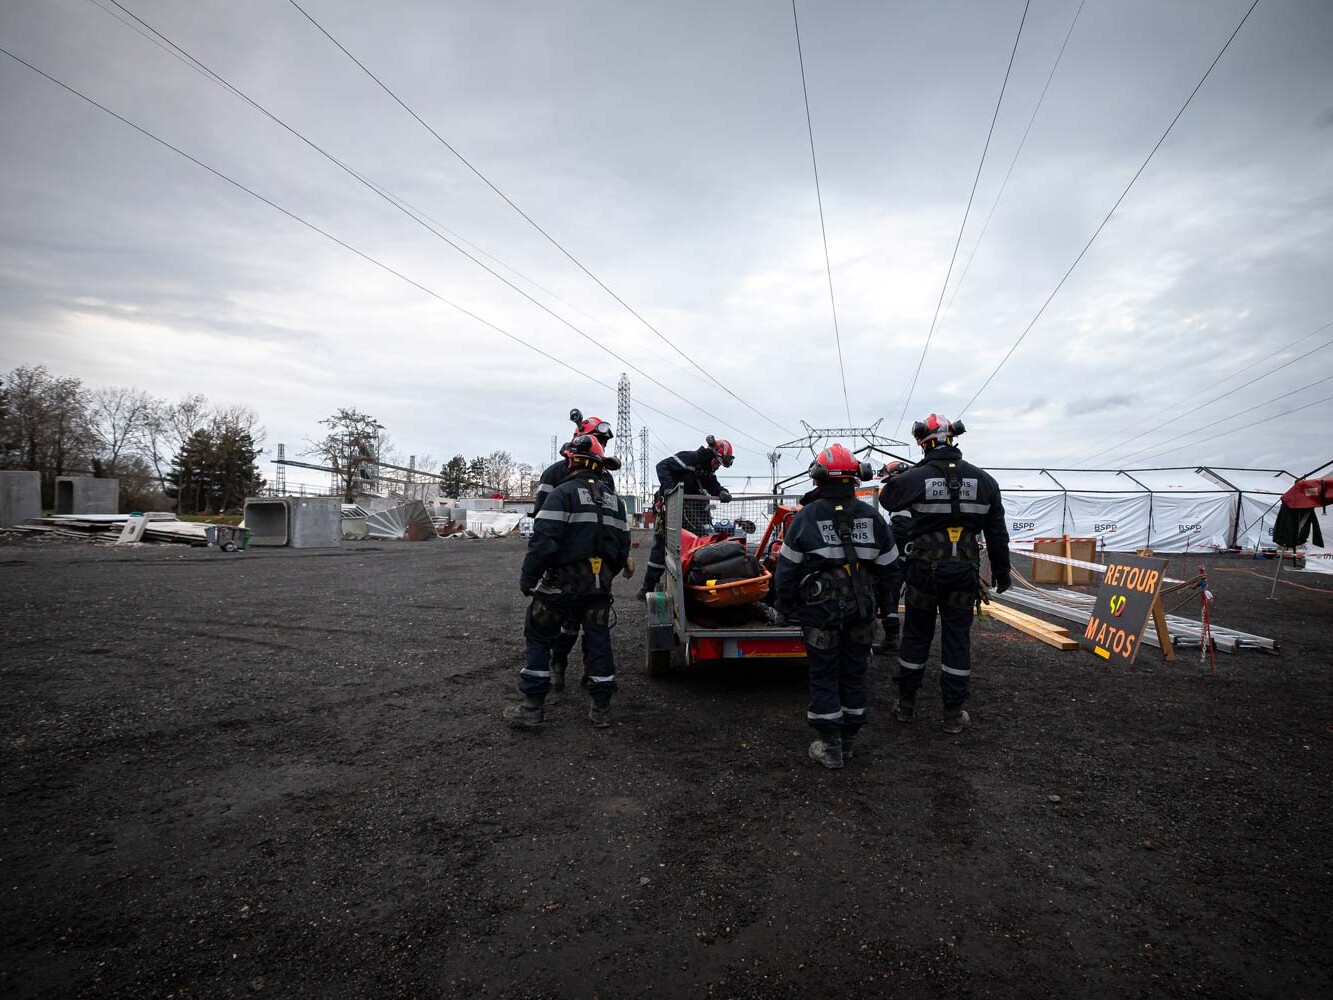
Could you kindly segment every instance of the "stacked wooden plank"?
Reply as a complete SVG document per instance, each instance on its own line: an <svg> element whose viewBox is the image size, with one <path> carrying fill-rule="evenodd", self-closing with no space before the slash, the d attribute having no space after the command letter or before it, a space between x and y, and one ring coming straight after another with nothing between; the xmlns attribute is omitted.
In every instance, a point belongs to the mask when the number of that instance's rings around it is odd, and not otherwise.
<svg viewBox="0 0 1333 1000"><path fill-rule="evenodd" d="M1046 644L1063 651L1071 651L1078 649L1078 642L1070 636L1068 629L1045 620L993 601L984 606L986 614Z"/></svg>

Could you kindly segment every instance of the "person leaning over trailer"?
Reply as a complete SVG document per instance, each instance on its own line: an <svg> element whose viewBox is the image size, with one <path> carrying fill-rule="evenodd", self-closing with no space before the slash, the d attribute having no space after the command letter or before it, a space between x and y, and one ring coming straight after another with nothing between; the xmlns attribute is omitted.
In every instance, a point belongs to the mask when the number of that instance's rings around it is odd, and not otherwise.
<svg viewBox="0 0 1333 1000"><path fill-rule="evenodd" d="M858 481L871 478L870 468L839 443L822 450L808 469L817 487L803 498L804 504L787 526L777 564L776 607L780 617L800 623L807 652L809 700L807 719L819 735L809 748L809 757L828 768L841 768L866 718L868 669L874 632L876 601L889 581L898 553L889 523L854 494Z"/></svg>
<svg viewBox="0 0 1333 1000"><path fill-rule="evenodd" d="M524 701L504 709L503 716L514 728L535 729L543 723L544 701L552 685L552 647L568 622L582 625L590 701L589 718L597 729L610 726L610 700L616 688L614 662L610 633L611 589L615 575L626 567L630 554L630 535L624 502L600 479L605 460L600 443L593 436L577 436L568 446L568 477L550 494L536 518L520 577L520 590L532 599L525 620L525 661L517 684Z"/></svg>
<svg viewBox="0 0 1333 1000"><path fill-rule="evenodd" d="M730 467L734 461L734 450L730 442L708 434L704 447L682 451L657 462L656 471L660 486L654 498L654 545L648 560L643 582L637 598L642 601L655 589L665 569L666 546L665 495L679 485L687 497L706 495L717 497L722 503L730 503L731 495L716 479L718 467ZM683 508L682 527L695 534L703 534L709 520L707 500L686 500Z"/></svg>
<svg viewBox="0 0 1333 1000"><path fill-rule="evenodd" d="M569 656L578 638L580 624L575 620L566 623L552 648L552 690L558 694L564 691ZM569 476L568 453L570 442L560 448L561 458L546 468L541 475L534 500L532 515L534 519L538 516L551 492ZM598 417L584 418L580 410L571 409L569 416L575 427L574 436L587 435L593 437L604 450L614 435L610 424ZM607 489L615 494L616 484L611 472L620 468L619 460L606 455L600 477ZM585 661L584 682L586 686L587 671Z"/></svg>
<svg viewBox="0 0 1333 1000"><path fill-rule="evenodd" d="M883 642L874 649L882 654L895 651L899 648L900 636L900 622L899 609L903 586L903 571L905 561L900 551L900 558L895 562L893 574L885 589L880 607L880 617L884 634ZM911 511L886 512L896 540L903 544L910 533ZM909 463L899 461L884 466L876 476L885 484L894 478L910 470Z"/></svg>
<svg viewBox="0 0 1333 1000"><path fill-rule="evenodd" d="M933 636L937 609L941 624L941 692L944 711L942 729L951 734L961 733L971 720L963 707L967 699L971 668L970 637L974 608L985 592L979 573L978 535L984 534L996 593L1004 593L1011 585L1009 543L1000 489L989 473L964 461L953 440L966 430L961 422L933 414L912 426L913 436L925 453L921 463L889 481L880 492L879 504L887 511L910 509L912 514L905 550L905 618L895 679L900 690L894 716L902 722L911 722Z"/></svg>

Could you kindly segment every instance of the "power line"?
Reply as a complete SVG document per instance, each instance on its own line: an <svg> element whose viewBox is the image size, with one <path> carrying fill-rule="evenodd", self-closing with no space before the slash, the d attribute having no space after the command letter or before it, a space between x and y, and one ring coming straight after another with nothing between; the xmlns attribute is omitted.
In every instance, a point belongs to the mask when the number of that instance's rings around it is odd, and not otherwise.
<svg viewBox="0 0 1333 1000"><path fill-rule="evenodd" d="M1086 0L1081 0L1069 27L1022 136L979 234L946 306L944 310L944 318L947 319L970 270L972 264L988 230L990 223L1006 189L1008 183L1041 107L1080 16ZM944 320L939 324L942 328Z"/></svg>
<svg viewBox="0 0 1333 1000"><path fill-rule="evenodd" d="M731 426L715 414L673 390L549 307L482 261L408 209L362 175L250 97L169 38L115 0L109 1L200 68L225 88L337 166L364 186L488 273L587 341L660 388L725 426ZM733 427L737 433L761 444L761 440Z"/></svg>
<svg viewBox="0 0 1333 1000"><path fill-rule="evenodd" d="M74 96L79 98L128 127L187 160L235 188L247 194L308 229L488 328L557 364L571 372L612 392L616 392L616 387L595 377L441 295L430 288L277 203L194 156L46 72L0 45L0 53L8 57ZM639 406L703 435L704 430L641 401Z"/></svg>
<svg viewBox="0 0 1333 1000"><path fill-rule="evenodd" d="M787 433L793 433L736 394L666 336L592 272L561 243L514 202L449 142L410 107L390 88L313 17L295 0L288 1L325 37L351 60L397 104L553 246L649 330L724 392L767 421Z"/></svg>
<svg viewBox="0 0 1333 1000"><path fill-rule="evenodd" d="M798 52L798 56L816 192L821 232L826 268L839 368L848 424L851 425L850 405L842 354L831 267L814 142L812 124L800 37L799 22L797 15L796 0L792 0L792 11Z"/></svg>
<svg viewBox="0 0 1333 1000"><path fill-rule="evenodd" d="M1314 387L1333 380L1333 375L1329 375L1299 388L1279 395L1263 402L1233 413L1218 421L1196 427L1188 431L1171 433L1171 437L1182 437L1215 427L1219 423L1229 422L1234 419L1276 402ZM1153 452L1154 445L1149 445L1126 455L1120 459L1116 460L1116 464L1123 465L1128 461L1142 455L1146 452L1151 453L1148 457L1164 452ZM1191 447L1190 443L1180 447Z"/></svg>
<svg viewBox="0 0 1333 1000"><path fill-rule="evenodd" d="M893 435L896 437L912 399L934 332L968 218L1005 92L1030 5L1030 0L1025 0L1025 5L991 121L960 226L926 340L903 404Z"/></svg>
<svg viewBox="0 0 1333 1000"><path fill-rule="evenodd" d="M1127 185L1053 290L1017 339L960 413L960 418L989 385L1023 341L1081 261L1096 239L1125 198L1194 98L1260 1L1254 0L1221 49Z"/></svg>
<svg viewBox="0 0 1333 1000"><path fill-rule="evenodd" d="M1188 444L1177 446L1154 453L1156 455L1167 454L1187 448L1197 447L1198 445L1248 429L1333 400L1333 395L1314 401L1247 424ZM1324 378L1321 382L1330 380Z"/></svg>
<svg viewBox="0 0 1333 1000"><path fill-rule="evenodd" d="M1231 395L1328 347L1333 343L1332 338L1317 347L1285 362L1250 380L1215 396L1183 413L1175 415L1171 420L1178 420ZM1095 451L1088 450L1090 457L1084 461L1091 461L1099 455L1118 450L1154 431L1150 429L1123 440L1115 445ZM1333 325L1329 323L1296 341L1298 343ZM1235 374L1241 374L1253 364ZM1145 421L1139 421L1133 426L1137 426Z"/></svg>

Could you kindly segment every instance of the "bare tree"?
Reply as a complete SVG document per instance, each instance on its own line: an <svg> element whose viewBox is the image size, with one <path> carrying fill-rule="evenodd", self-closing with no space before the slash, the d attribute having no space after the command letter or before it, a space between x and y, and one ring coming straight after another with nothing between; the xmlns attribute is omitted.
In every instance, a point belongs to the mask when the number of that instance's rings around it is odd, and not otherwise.
<svg viewBox="0 0 1333 1000"><path fill-rule="evenodd" d="M138 388L106 387L91 391L87 397L87 411L90 432L105 472L113 477L119 473L122 462L142 440L155 404L152 397Z"/></svg>
<svg viewBox="0 0 1333 1000"><path fill-rule="evenodd" d="M91 466L93 449L88 428L87 396L79 379L54 377L44 366L16 368L5 377L7 400L4 431L0 436L8 446L7 461L12 465L42 473L43 503L53 503L55 478L73 472L87 472Z"/></svg>
<svg viewBox="0 0 1333 1000"><path fill-rule="evenodd" d="M379 455L389 450L390 446L382 424L369 415L352 408L340 408L331 416L319 422L329 430L321 440L308 442L311 448L305 453L319 456L340 478L345 502L354 502L362 484L371 480L374 475L373 470Z"/></svg>

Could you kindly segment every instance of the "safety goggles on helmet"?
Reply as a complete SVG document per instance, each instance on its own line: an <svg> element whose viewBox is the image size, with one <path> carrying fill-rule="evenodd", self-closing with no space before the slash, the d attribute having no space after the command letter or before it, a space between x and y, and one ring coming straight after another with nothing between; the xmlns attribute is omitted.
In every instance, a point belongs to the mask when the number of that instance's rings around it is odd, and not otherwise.
<svg viewBox="0 0 1333 1000"><path fill-rule="evenodd" d="M912 431L914 438L919 445L925 447L940 443L946 443L955 437L965 432L965 428L961 420L957 421L951 421L945 416L932 413L924 420L917 421L913 424Z"/></svg>
<svg viewBox="0 0 1333 1000"><path fill-rule="evenodd" d="M706 443L709 449L724 467L731 467L734 461L734 450L730 442L724 439L716 439L712 434L706 438Z"/></svg>
<svg viewBox="0 0 1333 1000"><path fill-rule="evenodd" d="M882 481L886 482L908 471L911 467L907 462L886 463L877 473L877 477Z"/></svg>

